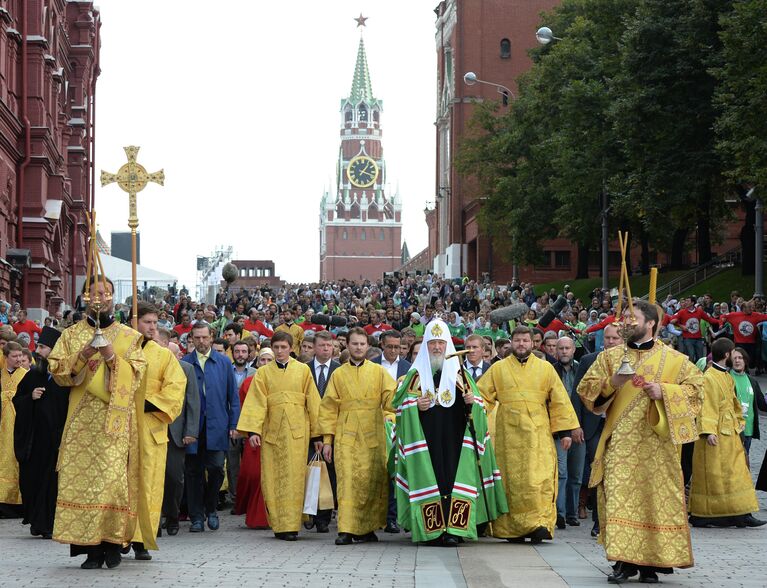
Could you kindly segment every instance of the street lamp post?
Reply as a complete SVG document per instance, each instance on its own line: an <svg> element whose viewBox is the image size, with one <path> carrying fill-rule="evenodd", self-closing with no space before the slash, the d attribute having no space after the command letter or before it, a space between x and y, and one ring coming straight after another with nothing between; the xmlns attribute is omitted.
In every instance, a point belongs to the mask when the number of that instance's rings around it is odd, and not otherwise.
<svg viewBox="0 0 767 588"><path fill-rule="evenodd" d="M515 97L514 93L509 88L504 85L479 79L475 72L470 71L465 73L463 78L466 85L472 86L478 83L495 87L499 94L501 94L504 105L508 105L508 96ZM518 282L518 265L514 262L512 266L512 281ZM490 241L489 253L490 257L490 268L492 271L492 238Z"/></svg>
<svg viewBox="0 0 767 588"><path fill-rule="evenodd" d="M761 199L755 192L755 188L751 187L746 194L746 199L754 201L755 209L755 273L754 271L755 279L754 298L764 298L763 283L764 242L763 217L763 207Z"/></svg>
<svg viewBox="0 0 767 588"><path fill-rule="evenodd" d="M554 40L563 40L555 36L552 31L549 27L543 26L538 29L536 33L536 38L539 44L543 45L547 45Z"/></svg>

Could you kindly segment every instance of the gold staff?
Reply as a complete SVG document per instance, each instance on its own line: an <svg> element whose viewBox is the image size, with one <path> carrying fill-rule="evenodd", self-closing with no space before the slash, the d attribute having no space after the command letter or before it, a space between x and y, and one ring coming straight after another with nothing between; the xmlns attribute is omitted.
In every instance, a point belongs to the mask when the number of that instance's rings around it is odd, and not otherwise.
<svg viewBox="0 0 767 588"><path fill-rule="evenodd" d="M114 182L129 195L129 214L128 225L131 230L132 268L132 325L135 330L137 326L137 230L139 223L137 212L137 193L143 190L150 181L163 186L165 177L163 169L153 173L148 173L144 167L136 162L137 155L140 147L136 146L123 147L129 162L121 167L116 174L109 173L102 170L100 179L102 187Z"/></svg>

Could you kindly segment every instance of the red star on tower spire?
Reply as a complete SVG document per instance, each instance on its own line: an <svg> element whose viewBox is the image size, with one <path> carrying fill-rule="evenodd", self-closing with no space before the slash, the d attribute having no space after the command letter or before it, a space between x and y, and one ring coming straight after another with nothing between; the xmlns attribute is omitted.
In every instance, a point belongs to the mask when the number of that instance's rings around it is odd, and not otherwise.
<svg viewBox="0 0 767 588"><path fill-rule="evenodd" d="M364 17L361 12L359 16L353 19L357 22L357 27L362 27L366 26L366 21L369 17Z"/></svg>

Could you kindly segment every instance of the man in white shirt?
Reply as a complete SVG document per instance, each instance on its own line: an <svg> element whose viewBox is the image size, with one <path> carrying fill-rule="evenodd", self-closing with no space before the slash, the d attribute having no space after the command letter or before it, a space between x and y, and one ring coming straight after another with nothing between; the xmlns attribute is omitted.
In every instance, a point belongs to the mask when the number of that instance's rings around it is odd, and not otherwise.
<svg viewBox="0 0 767 588"><path fill-rule="evenodd" d="M380 338L380 342L383 353L382 357L376 359L374 363L380 363L389 373L396 382L400 377L406 374L410 367L410 363L406 360L400 358L400 351L401 335L399 331L391 330L383 332Z"/></svg>

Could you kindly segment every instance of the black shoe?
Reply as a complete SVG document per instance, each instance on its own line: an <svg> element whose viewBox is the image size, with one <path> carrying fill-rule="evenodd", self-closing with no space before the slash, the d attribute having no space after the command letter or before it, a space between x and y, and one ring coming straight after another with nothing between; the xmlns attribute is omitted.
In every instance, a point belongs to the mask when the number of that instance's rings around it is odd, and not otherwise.
<svg viewBox="0 0 767 588"><path fill-rule="evenodd" d="M638 567L620 562L618 565L616 565L612 574L608 575L607 580L610 583L614 583L619 584L627 581L638 573Z"/></svg>
<svg viewBox="0 0 767 588"><path fill-rule="evenodd" d="M52 538L52 533L47 533L45 532L41 534L41 538L44 539L51 540Z"/></svg>
<svg viewBox="0 0 767 588"><path fill-rule="evenodd" d="M574 517L568 517L566 520L566 524L570 526L580 526L580 523L578 519Z"/></svg>
<svg viewBox="0 0 767 588"><path fill-rule="evenodd" d="M710 528L714 526L711 521L701 517L694 516L690 516L689 521L692 526L696 528Z"/></svg>
<svg viewBox="0 0 767 588"><path fill-rule="evenodd" d="M178 534L179 530L179 524L177 519L172 519L168 518L166 522L166 531L168 536L174 536Z"/></svg>
<svg viewBox="0 0 767 588"><path fill-rule="evenodd" d="M518 537L514 538L507 538L506 540L510 543L520 544L524 544L526 539L526 537Z"/></svg>
<svg viewBox="0 0 767 588"><path fill-rule="evenodd" d="M100 569L104 562L104 557L103 553L98 555L94 554L89 554L87 558L81 565L81 569Z"/></svg>
<svg viewBox="0 0 767 588"><path fill-rule="evenodd" d="M460 543L459 537L450 534L446 534L443 539L443 546L448 547L457 547Z"/></svg>
<svg viewBox="0 0 767 588"><path fill-rule="evenodd" d="M131 549L131 545L130 543L122 547L121 545L119 548L119 552L124 555L126 555L130 553Z"/></svg>
<svg viewBox="0 0 767 588"><path fill-rule="evenodd" d="M353 537L354 541L361 543L374 542L378 542L378 538L373 531L364 535L358 536Z"/></svg>
<svg viewBox="0 0 767 588"><path fill-rule="evenodd" d="M390 521L392 522L387 522L385 529L384 527L384 532L393 534L397 534L400 533L400 529L398 525L395 521Z"/></svg>
<svg viewBox="0 0 767 588"><path fill-rule="evenodd" d="M659 583L659 580L656 572L648 570L639 570L639 583L650 583L654 584Z"/></svg>
<svg viewBox="0 0 767 588"><path fill-rule="evenodd" d="M329 531L328 525L325 523L316 522L316 529L317 533L328 533Z"/></svg>
<svg viewBox="0 0 767 588"><path fill-rule="evenodd" d="M550 540L553 538L547 528L543 527L540 527L535 530L526 536L531 539L531 544L540 544L544 540Z"/></svg>
<svg viewBox="0 0 767 588"><path fill-rule="evenodd" d="M348 533L339 533L339 535L335 541L335 545L349 545L353 543L352 535Z"/></svg>
<svg viewBox="0 0 767 588"><path fill-rule="evenodd" d="M743 519L743 521L747 527L759 527L767 524L767 521L763 520L756 519L752 514L747 514Z"/></svg>
<svg viewBox="0 0 767 588"><path fill-rule="evenodd" d="M566 523L565 518L559 515L557 515L556 523L556 527L561 530L567 529L566 528Z"/></svg>
<svg viewBox="0 0 767 588"><path fill-rule="evenodd" d="M237 515L236 508L233 508L230 510L230 514L233 515Z"/></svg>
<svg viewBox="0 0 767 588"><path fill-rule="evenodd" d="M592 537L598 537L599 533L599 526L596 524L595 523L590 532Z"/></svg>
<svg viewBox="0 0 767 588"><path fill-rule="evenodd" d="M149 561L153 558L145 548L143 543L135 542L132 545L134 552L134 559L141 561Z"/></svg>
<svg viewBox="0 0 767 588"><path fill-rule="evenodd" d="M33 527L30 527L30 534L33 536L39 536L43 534L42 532L37 529Z"/></svg>
<svg viewBox="0 0 767 588"><path fill-rule="evenodd" d="M308 515L308 519L307 520L303 522L303 527L307 530L311 530L315 525L315 517L311 515Z"/></svg>
<svg viewBox="0 0 767 588"><path fill-rule="evenodd" d="M115 545L114 547L108 547L105 552L105 558L104 558L107 568L112 569L117 567L120 565L122 558L120 551L119 546Z"/></svg>
<svg viewBox="0 0 767 588"><path fill-rule="evenodd" d="M275 538L285 541L296 541L298 536L297 532L281 532L279 533L275 533Z"/></svg>

